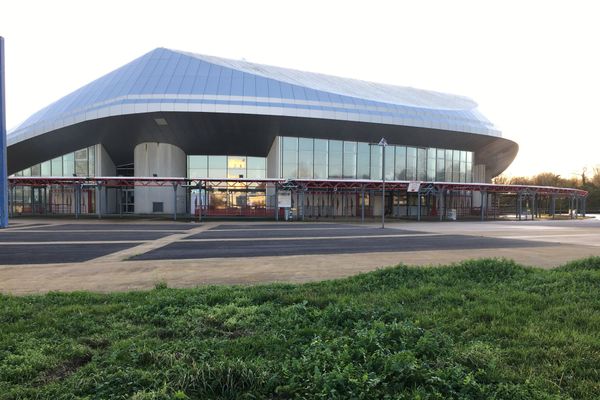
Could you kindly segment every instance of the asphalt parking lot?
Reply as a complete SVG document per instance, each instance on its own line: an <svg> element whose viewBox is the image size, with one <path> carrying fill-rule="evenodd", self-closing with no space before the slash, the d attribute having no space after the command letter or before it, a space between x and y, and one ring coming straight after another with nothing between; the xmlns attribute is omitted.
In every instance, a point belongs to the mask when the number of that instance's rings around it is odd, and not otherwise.
<svg viewBox="0 0 600 400"><path fill-rule="evenodd" d="M259 225L237 226L221 225L152 251L133 257L134 260L200 259L205 258L277 256L320 254L366 253L373 252L397 252L452 249L471 249L546 246L550 244L542 242L529 242L525 240L502 239L461 235L452 235L430 234L406 229L383 229L356 225L328 224L290 224L274 226L274 225Z"/></svg>
<svg viewBox="0 0 600 400"><path fill-rule="evenodd" d="M146 242L156 240L177 233L183 232L193 227L188 224L122 224L92 223L74 224L33 224L0 231L0 265L31 264L63 263L82 262L133 247Z"/></svg>
<svg viewBox="0 0 600 400"><path fill-rule="evenodd" d="M102 220L18 219L7 229L0 230L0 292L18 294L80 290L108 292L118 290L147 289L154 287L157 282L165 282L170 287L191 287L208 284L251 284L269 282L304 282L343 277L401 263L409 265L444 265L469 259L487 257L506 257L524 265L548 268L556 267L572 260L590 256L600 256L600 218L582 220L562 221L463 221L454 223L390 221L383 231L376 222L369 224L278 222L222 222L210 221L201 223L137 220Z"/></svg>

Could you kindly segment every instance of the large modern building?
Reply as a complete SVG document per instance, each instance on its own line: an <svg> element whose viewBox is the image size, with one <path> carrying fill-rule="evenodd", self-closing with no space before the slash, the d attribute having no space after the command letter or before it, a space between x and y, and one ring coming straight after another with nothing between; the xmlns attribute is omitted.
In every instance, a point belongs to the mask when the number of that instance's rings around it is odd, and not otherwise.
<svg viewBox="0 0 600 400"><path fill-rule="evenodd" d="M517 154L518 144L506 139L477 109L477 104L466 97L363 81L158 48L69 94L36 113L8 134L8 171L15 176L66 177L157 177L205 179L204 185L196 188L183 184L170 188L153 188L137 185L76 196L72 188L59 185L44 188L15 186L11 188L12 212L28 212L41 205L52 212L73 212L76 203L82 212L93 212L101 201L107 213L171 213L174 209L194 215L200 205L213 212L236 209L255 210L268 209L272 194L267 179L364 182L381 180L383 170L387 181L453 182L458 183L487 182L507 168ZM294 197L294 204L324 215L355 215L358 208L367 205L371 215L381 214L382 204L372 192L358 196L356 190L336 193L323 190L311 192L311 196ZM387 195L385 209L388 213L411 214L408 193L392 192ZM244 185L216 185L217 180L242 181ZM377 146L381 138L386 138L387 146Z"/></svg>

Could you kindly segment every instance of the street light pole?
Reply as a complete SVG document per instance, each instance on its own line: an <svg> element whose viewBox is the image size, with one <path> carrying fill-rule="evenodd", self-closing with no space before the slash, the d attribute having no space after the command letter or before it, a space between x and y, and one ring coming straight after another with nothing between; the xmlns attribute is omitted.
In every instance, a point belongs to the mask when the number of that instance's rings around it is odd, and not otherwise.
<svg viewBox="0 0 600 400"><path fill-rule="evenodd" d="M7 139L6 135L5 106L5 83L4 76L5 72L4 49L4 38L0 36L0 228L4 228L8 227L8 189L7 166Z"/></svg>
<svg viewBox="0 0 600 400"><path fill-rule="evenodd" d="M384 229L385 227L385 157L387 142L385 138L381 138L377 146L381 146L382 150L382 224L381 228Z"/></svg>

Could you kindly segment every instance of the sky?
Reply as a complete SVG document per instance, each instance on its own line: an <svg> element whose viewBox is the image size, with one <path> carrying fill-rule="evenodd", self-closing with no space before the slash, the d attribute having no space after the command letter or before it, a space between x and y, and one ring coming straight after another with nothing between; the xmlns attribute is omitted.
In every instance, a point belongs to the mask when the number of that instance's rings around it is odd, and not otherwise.
<svg viewBox="0 0 600 400"><path fill-rule="evenodd" d="M503 136L520 144L519 154L506 173L513 176L530 175L547 171L570 177L600 165L600 26L598 20L600 5L596 1L477 0L366 1L308 0L296 1L106 0L100 1L52 0L3 0L0 10L0 35L5 37L7 128L12 129L33 113L76 89L157 47L162 47L365 80L464 95L477 101L481 112L503 132Z"/></svg>

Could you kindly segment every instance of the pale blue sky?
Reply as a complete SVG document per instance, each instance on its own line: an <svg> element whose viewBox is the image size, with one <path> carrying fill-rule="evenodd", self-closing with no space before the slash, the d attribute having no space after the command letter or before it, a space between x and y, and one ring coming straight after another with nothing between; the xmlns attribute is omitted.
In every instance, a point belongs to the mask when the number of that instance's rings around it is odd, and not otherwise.
<svg viewBox="0 0 600 400"><path fill-rule="evenodd" d="M503 131L503 135L518 142L522 150L508 172L514 175L553 171L566 176L600 164L600 130L598 120L600 101L599 7L592 1L373 1L158 1L33 1L5 0L0 15L0 33L6 40L7 124L10 129L34 112L73 90L159 46L322 73L466 95L479 103L481 111Z"/></svg>

